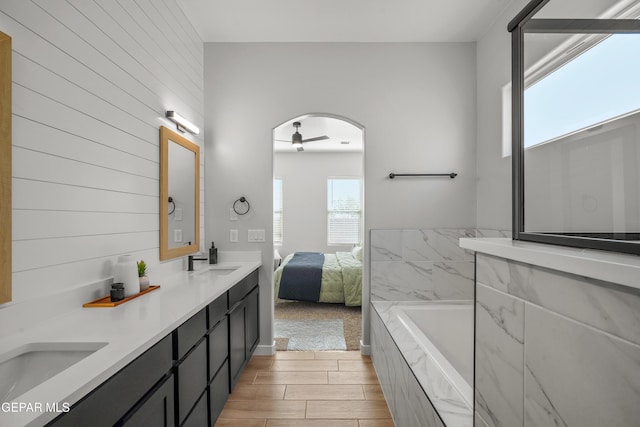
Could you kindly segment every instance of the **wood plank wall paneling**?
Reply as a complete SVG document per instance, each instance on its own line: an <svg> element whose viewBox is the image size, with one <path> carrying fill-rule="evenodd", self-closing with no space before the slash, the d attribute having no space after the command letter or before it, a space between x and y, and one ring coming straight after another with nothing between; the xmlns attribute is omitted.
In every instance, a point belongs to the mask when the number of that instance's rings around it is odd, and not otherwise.
<svg viewBox="0 0 640 427"><path fill-rule="evenodd" d="M3 2L0 6L0 28L13 38L13 172L11 181L13 186L13 281L14 301L27 301L35 297L59 292L106 280L111 276L111 265L119 254L130 253L149 262L151 271L163 270L167 266L159 264L159 125L174 126L163 117L166 110L175 109L202 128L204 119L203 43L174 0L32 0L17 2ZM203 149L203 137L185 135ZM204 210L204 183L201 179L201 224ZM205 231L201 226L201 241Z"/></svg>
<svg viewBox="0 0 640 427"><path fill-rule="evenodd" d="M11 59L12 45L10 36L0 32L0 304L12 301L12 288L11 284L12 274L12 255L11 251L12 237L11 218L12 214L11 205L12 193L11 182L12 168L11 159L12 145L11 140L12 136L11 103L12 96L11 89L12 72Z"/></svg>

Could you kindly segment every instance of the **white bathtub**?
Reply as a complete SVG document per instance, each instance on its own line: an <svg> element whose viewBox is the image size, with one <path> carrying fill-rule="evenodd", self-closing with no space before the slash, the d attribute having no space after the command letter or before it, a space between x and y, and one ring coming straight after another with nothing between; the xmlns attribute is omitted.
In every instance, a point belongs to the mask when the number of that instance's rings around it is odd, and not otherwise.
<svg viewBox="0 0 640 427"><path fill-rule="evenodd" d="M393 308L401 323L406 327L410 334L438 368L469 406L473 408L473 345L474 341L473 310L473 304L435 302L418 305L398 305Z"/></svg>

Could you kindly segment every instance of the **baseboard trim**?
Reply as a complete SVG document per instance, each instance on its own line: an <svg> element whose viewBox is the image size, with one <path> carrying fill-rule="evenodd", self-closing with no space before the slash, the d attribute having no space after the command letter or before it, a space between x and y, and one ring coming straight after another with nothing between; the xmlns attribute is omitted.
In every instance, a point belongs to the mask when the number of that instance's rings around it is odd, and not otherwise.
<svg viewBox="0 0 640 427"><path fill-rule="evenodd" d="M254 355L263 356L270 356L275 354L276 352L276 348L275 339L271 345L258 345L254 351Z"/></svg>
<svg viewBox="0 0 640 427"><path fill-rule="evenodd" d="M371 354L371 345L365 345L361 339L360 342L360 351L362 355L365 355L370 356Z"/></svg>

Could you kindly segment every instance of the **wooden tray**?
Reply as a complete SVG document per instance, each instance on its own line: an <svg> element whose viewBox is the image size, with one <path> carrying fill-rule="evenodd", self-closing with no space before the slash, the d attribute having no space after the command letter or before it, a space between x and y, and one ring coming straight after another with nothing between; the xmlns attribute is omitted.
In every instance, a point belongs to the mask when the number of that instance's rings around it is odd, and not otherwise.
<svg viewBox="0 0 640 427"><path fill-rule="evenodd" d="M107 307L114 307L122 304L127 302L140 296L149 293L161 287L158 285L150 285L149 288L134 295L125 298L119 301L113 302L111 301L110 296L106 296L87 303L83 304L83 307L95 308L96 307L102 308Z"/></svg>

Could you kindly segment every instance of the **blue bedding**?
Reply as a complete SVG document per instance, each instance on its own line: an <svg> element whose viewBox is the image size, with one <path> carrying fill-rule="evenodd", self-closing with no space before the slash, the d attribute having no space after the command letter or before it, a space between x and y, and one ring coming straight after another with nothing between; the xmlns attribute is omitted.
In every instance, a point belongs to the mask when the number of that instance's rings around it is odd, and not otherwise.
<svg viewBox="0 0 640 427"><path fill-rule="evenodd" d="M283 267L280 283L278 298L283 299L315 302L319 301L320 291L322 279L322 269L324 262L324 254L315 252L296 252L288 263Z"/></svg>

